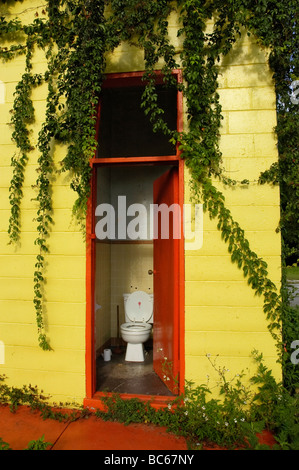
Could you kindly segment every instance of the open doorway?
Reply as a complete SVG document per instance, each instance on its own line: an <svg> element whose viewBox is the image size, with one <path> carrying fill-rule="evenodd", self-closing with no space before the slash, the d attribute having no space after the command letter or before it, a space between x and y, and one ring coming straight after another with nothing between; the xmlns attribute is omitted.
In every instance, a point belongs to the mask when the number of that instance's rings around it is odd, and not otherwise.
<svg viewBox="0 0 299 470"><path fill-rule="evenodd" d="M166 239L161 237L162 223L161 213L156 217L152 212L152 206L183 206L183 163L179 157L178 148L169 143L167 136L153 133L151 124L140 109L140 100L142 89L141 74L135 74L132 80L127 74L124 80L121 74L106 81L100 103L98 129L99 148L93 162L93 186L90 215L91 244L88 250L87 268L90 272L90 288L87 284L91 313L91 321L87 320L87 337L91 335L91 345L87 344L87 398L100 397L102 392L115 392L128 395L173 396L180 392L183 381L183 297L184 243L182 238L174 237L174 226L179 224L182 235L182 220L171 209L167 214L170 230ZM152 299L153 317L149 322L152 326L150 336L143 344L144 361L126 360L127 343L122 336L121 327L126 320L125 296L138 292L145 293ZM181 114L178 110L179 91L158 86L158 100L165 110L165 119L170 127L181 131ZM106 349L110 349L113 355L104 361Z"/></svg>
<svg viewBox="0 0 299 470"><path fill-rule="evenodd" d="M154 203L154 183L163 175L176 170L177 166L162 165L138 165L130 166L114 165L97 168L97 185L96 236L95 315L95 335L97 363L96 372L96 391L158 395L172 395L175 390L169 390L168 377L163 380L163 375L167 373L167 365L160 342L158 347L155 328L166 330L170 341L174 341L172 319L166 324L166 311L161 325L154 321L158 310L158 301L154 278L160 269L154 266L155 239L153 240L153 224L151 207ZM126 297L134 292L145 292L153 299L153 313L152 329L149 337L143 345L144 351L144 361L126 361L127 345L121 333L121 326L127 322L125 307ZM104 361L104 349L110 349L112 353L111 361ZM169 272L165 273L165 282L173 275L177 277L178 273ZM168 302L175 293L167 289ZM158 371L154 361L161 362L161 372ZM168 259L168 268L172 261ZM165 370L162 368L165 361Z"/></svg>

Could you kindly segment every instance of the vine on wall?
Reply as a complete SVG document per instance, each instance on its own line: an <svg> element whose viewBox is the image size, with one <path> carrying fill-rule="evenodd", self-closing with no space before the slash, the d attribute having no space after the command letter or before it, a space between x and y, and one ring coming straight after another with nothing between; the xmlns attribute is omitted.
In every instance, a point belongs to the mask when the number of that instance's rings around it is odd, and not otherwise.
<svg viewBox="0 0 299 470"><path fill-rule="evenodd" d="M40 347L50 349L43 322L43 291L45 254L48 250L47 242L52 222L51 180L55 171L50 149L54 140L67 145L68 150L59 170L72 175L71 188L78 194L73 210L79 222L84 226L87 202L90 191L90 160L96 149L95 128L97 105L105 72L107 54L112 51L124 40L144 50L145 64L145 86L141 105L150 119L156 132L165 132L173 143L179 143L184 160L192 175L192 187L195 200L200 199L211 218L217 219L222 238L227 243L232 261L241 269L256 294L264 296L264 310L269 321L269 329L276 340L282 355L284 339L279 332L284 314L282 298L269 278L266 263L252 251L243 231L226 206L223 194L212 182L216 179L226 184L237 184L223 175L219 144L219 130L221 123L221 107L217 91L218 65L221 58L229 52L245 27L249 34L254 34L260 43L270 48L270 64L273 70L281 106L287 106L289 98L290 62L293 76L298 76L298 54L296 40L298 14L295 0L270 1L266 0L215 0L211 1L195 0L57 0L46 0L44 9L38 9L34 20L30 25L23 25L19 19L9 20L9 16L0 18L0 38L15 38L9 47L0 48L0 56L7 61L19 54L26 55L26 69L16 89L12 118L14 140L19 152L12 160L13 174L10 189L11 212L9 234L11 242L18 242L20 235L20 208L25 167L32 149L28 127L34 120L34 110L30 90L44 82L48 85L47 111L38 141L39 158L38 177L36 183L38 207L37 216L37 236L35 242L39 247L34 273L34 302L36 310ZM154 71L162 58L165 86L180 86L186 99L188 119L188 129L179 134L168 129L163 119L163 109L158 108ZM179 57L168 35L168 17L173 10L177 11L181 25L177 35L182 38L183 47ZM32 74L32 58L35 48L43 49L49 66L45 74ZM175 84L170 71L183 67L184 85ZM214 18L214 30L206 33L206 22ZM261 182L272 179L264 172ZM279 124L279 129L283 128L283 119ZM7 0L7 9L12 1ZM249 184L246 179L240 184Z"/></svg>

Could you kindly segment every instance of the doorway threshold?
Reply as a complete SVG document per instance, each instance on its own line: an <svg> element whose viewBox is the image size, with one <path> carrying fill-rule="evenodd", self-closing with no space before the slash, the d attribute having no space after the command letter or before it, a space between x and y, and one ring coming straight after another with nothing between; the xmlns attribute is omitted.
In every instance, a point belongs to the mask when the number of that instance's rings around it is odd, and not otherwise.
<svg viewBox="0 0 299 470"><path fill-rule="evenodd" d="M173 402L179 398L176 396L155 396L135 394L119 394L119 397L123 400L127 400L136 399L142 402L149 402L151 407L157 410L166 407ZM97 392L90 398L86 397L83 401L83 406L93 412L99 411L106 412L108 411L105 402L105 398L113 397L115 393L107 392Z"/></svg>

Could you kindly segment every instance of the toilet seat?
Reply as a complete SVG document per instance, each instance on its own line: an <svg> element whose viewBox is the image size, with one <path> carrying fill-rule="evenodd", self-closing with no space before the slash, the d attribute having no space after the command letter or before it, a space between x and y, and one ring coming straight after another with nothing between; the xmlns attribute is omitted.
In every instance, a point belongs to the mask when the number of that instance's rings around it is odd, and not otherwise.
<svg viewBox="0 0 299 470"><path fill-rule="evenodd" d="M149 321L152 316L153 306L152 301L150 297L146 292L140 291L136 291L129 295L126 302L126 308L127 316L130 321L134 323L138 322L145 323Z"/></svg>
<svg viewBox="0 0 299 470"><path fill-rule="evenodd" d="M121 328L124 330L131 332L151 329L152 327L152 325L147 323L136 323L126 322L121 325Z"/></svg>

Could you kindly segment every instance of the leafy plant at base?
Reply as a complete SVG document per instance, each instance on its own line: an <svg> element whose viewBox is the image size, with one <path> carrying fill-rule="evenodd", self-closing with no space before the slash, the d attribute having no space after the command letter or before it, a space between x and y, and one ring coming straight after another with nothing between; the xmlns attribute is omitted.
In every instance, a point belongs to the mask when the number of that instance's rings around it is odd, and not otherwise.
<svg viewBox="0 0 299 470"><path fill-rule="evenodd" d="M270 370L263 364L263 355L254 350L254 357L258 366L256 375L251 379L254 386L259 388L257 392L253 397L251 409L252 416L252 420L264 422L266 427L275 433L275 438L283 450L299 450L299 400L298 393L293 394L289 392L283 383L277 383L272 375Z"/></svg>
<svg viewBox="0 0 299 470"><path fill-rule="evenodd" d="M184 437L192 449L200 449L217 445L223 448L245 448L264 449L270 447L259 444L257 434L266 429L272 431L277 443L274 447L286 450L298 449L299 439L298 395L292 396L281 383L277 383L271 372L264 364L262 355L254 350L253 357L257 367L256 373L245 387L242 381L247 380L245 372L228 379L227 375L229 371L224 367L217 366L217 357L213 360L208 357L209 362L218 375L219 380L213 388L208 383L196 387L192 382L187 382L183 394L169 402L167 407L156 410L151 406L151 402L144 403L136 399L123 399L116 394L102 398L106 408L105 411L99 411L95 414L105 420L119 421L127 424L144 422L167 427L168 431Z"/></svg>
<svg viewBox="0 0 299 470"><path fill-rule="evenodd" d="M157 409L152 405L151 396L147 402L136 399L123 399L117 394L102 396L103 411L97 410L94 414L103 420L117 421L128 425L132 423L143 423L166 427L168 431L185 438L190 448L197 449L218 445L224 448L266 449L258 441L257 434L266 429L272 432L277 443L274 447L285 450L299 450L299 428L298 395L292 395L283 385L275 380L271 372L264 364L263 355L254 350L253 357L256 367L256 374L248 380L248 374L244 372L229 378L227 368L216 365L218 358L208 358L211 366L217 372L218 380L213 386L208 383L198 386L186 381L184 392L179 396L169 401L168 406ZM35 410L39 410L43 419L73 420L84 419L93 414L88 410L74 410L68 413L53 409L46 401L46 397L35 387L27 386L17 389L4 384L6 378L0 375L0 404L10 404L12 412L16 412L19 405L26 405ZM59 404L63 408L69 408L71 404Z"/></svg>
<svg viewBox="0 0 299 470"><path fill-rule="evenodd" d="M40 392L38 388L31 385L25 385L21 388L12 386L11 387L4 383L7 378L5 375L0 375L0 405L9 405L11 412L16 412L19 406L23 405L27 406L32 410L36 410L40 412L43 419L51 418L59 421L72 420L78 419L80 415L77 411L69 413L61 410L60 408L70 408L70 406L75 406L75 404L68 403L50 406L48 403L50 397L44 395L42 389ZM83 411L81 415L85 415L85 411ZM77 404L75 408L78 408Z"/></svg>
<svg viewBox="0 0 299 470"><path fill-rule="evenodd" d="M25 450L31 450L29 451L35 450L39 450L37 451L43 450L47 450L47 448L53 443L47 442L45 440L43 435L42 437L36 440L33 440L29 442Z"/></svg>
<svg viewBox="0 0 299 470"><path fill-rule="evenodd" d="M36 440L33 440L29 442L25 450L47 450L47 448L53 444L49 442L45 442L44 437L43 435L42 437ZM14 450L12 449L11 449L9 444L5 442L0 438L0 450Z"/></svg>
<svg viewBox="0 0 299 470"><path fill-rule="evenodd" d="M11 450L11 449L8 443L4 442L2 438L0 438L0 450Z"/></svg>

